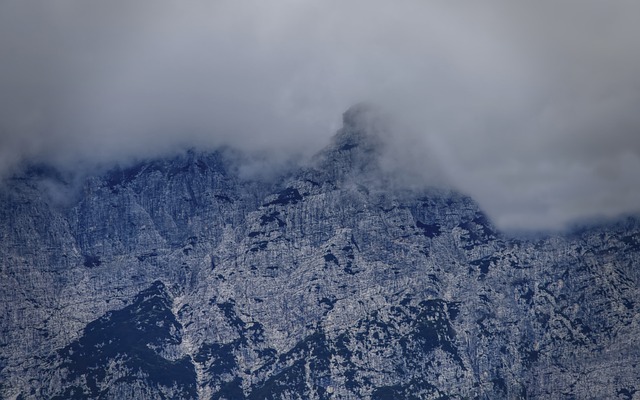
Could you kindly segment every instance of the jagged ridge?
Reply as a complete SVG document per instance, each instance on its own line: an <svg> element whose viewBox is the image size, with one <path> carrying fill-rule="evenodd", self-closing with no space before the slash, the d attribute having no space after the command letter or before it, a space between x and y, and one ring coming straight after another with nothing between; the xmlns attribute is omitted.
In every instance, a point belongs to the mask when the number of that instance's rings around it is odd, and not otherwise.
<svg viewBox="0 0 640 400"><path fill-rule="evenodd" d="M345 114L345 125L314 166L291 173L273 184L239 179L228 166L224 153L191 153L172 159L158 160L87 179L79 196L64 205L50 199L40 183L51 176L35 170L0 189L2 275L0 291L5 308L0 315L0 392L3 397L156 398L244 399L421 398L632 398L640 386L638 366L640 351L633 343L640 332L638 302L640 224L637 219L591 228L567 237L554 236L528 241L507 238L498 233L470 198L446 191L392 191L377 182L380 172L375 165L380 144L357 122L357 108Z"/></svg>

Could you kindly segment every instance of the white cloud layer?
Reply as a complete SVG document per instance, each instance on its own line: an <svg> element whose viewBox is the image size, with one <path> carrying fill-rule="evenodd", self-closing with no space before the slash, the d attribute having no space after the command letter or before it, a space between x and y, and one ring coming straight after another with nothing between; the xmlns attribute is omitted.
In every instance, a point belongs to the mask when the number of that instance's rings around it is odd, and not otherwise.
<svg viewBox="0 0 640 400"><path fill-rule="evenodd" d="M614 216L640 210L640 24L640 2L623 0L607 2L593 0L520 2L491 0L480 2L327 0L227 1L158 1L7 0L0 3L0 171L5 173L24 160L46 161L62 166L103 164L165 154L186 146L209 148L226 144L250 151L267 151L280 157L319 150L339 126L341 112L358 101L376 102L404 125L390 140L405 145L409 157L397 156L400 166L430 184L434 174L415 170L438 164L449 183L475 197L499 226L508 229L555 229L577 219Z"/></svg>

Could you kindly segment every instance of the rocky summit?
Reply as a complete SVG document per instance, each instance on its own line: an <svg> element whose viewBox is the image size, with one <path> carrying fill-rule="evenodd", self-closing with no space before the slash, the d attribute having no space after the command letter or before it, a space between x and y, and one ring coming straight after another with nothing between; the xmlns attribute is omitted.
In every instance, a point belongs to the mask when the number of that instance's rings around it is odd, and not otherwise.
<svg viewBox="0 0 640 400"><path fill-rule="evenodd" d="M516 238L498 232L471 198L451 191L403 189L378 164L384 145L366 122L366 107L345 112L345 125L313 162L267 182L240 176L229 151L207 152L191 151L173 158L151 160L87 177L78 185L50 167L29 167L7 179L0 188L0 395L4 399L584 399L640 399L640 220L635 218L574 230L571 234Z"/></svg>

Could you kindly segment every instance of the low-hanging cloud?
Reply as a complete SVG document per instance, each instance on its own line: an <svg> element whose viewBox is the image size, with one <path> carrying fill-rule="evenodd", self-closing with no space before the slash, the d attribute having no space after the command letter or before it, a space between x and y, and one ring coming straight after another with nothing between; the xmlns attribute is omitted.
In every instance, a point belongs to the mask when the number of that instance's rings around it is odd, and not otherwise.
<svg viewBox="0 0 640 400"><path fill-rule="evenodd" d="M376 103L403 125L388 139L407 148L408 158L396 151L399 166L427 185L435 178L427 170L437 164L449 183L477 199L499 226L509 229L554 229L581 218L613 216L640 210L640 41L636 18L640 13L640 3L623 0L605 3L593 0L519 3L493 0L482 2L386 1L167 1L8 0L0 3L0 175L24 161L45 161L61 167L104 164L162 155L187 147L211 148L227 144L250 152L261 151L283 158L320 149L339 126L341 112L360 100Z"/></svg>

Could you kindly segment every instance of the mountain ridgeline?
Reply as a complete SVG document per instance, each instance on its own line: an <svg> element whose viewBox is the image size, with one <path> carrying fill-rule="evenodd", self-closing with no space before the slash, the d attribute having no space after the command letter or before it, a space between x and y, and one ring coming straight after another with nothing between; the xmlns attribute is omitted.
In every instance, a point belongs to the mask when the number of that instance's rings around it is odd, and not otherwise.
<svg viewBox="0 0 640 400"><path fill-rule="evenodd" d="M224 152L191 152L175 158L150 161L87 178L75 195L60 201L49 188L68 185L52 168L30 168L7 180L0 189L0 387L0 398L14 399L512 399L640 399L640 220L631 218L562 235L519 240L498 233L471 198L450 191L401 189L389 183L394 179L379 168L380 140L359 123L366 110L355 108L345 113L345 125L312 163L271 182L239 178Z"/></svg>

